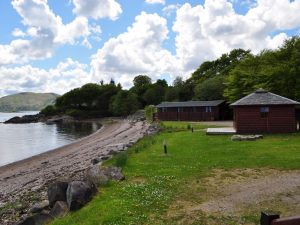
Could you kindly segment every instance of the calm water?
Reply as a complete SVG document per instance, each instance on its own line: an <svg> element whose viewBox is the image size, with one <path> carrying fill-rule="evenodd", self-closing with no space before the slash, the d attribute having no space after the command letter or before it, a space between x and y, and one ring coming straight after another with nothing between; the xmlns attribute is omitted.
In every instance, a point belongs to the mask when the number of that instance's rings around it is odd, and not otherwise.
<svg viewBox="0 0 300 225"><path fill-rule="evenodd" d="M52 124L48 125L44 123L18 124L6 124L0 123L0 167L1 166L30 157L73 142L77 139L88 135L98 130L102 126L98 123L92 122L91 123L77 122L72 123L66 123ZM4 121L15 116L19 116L32 114L36 114L38 112L22 112L20 113L0 113L0 122Z"/></svg>

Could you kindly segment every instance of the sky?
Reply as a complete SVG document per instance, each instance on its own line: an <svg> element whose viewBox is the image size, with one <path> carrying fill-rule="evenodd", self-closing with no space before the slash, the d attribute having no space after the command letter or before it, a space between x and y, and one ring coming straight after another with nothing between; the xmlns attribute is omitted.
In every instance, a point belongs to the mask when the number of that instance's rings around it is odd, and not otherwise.
<svg viewBox="0 0 300 225"><path fill-rule="evenodd" d="M174 0L0 0L0 96L21 92L52 92L61 94L90 82L98 83L102 80L106 83L112 79L126 89L130 88L134 77L141 74L148 75L154 82L158 79L165 79L171 84L175 77L180 76L185 80L204 61L213 60L235 48L250 49L255 55L264 49L275 49L282 45L286 39L300 34L300 0L192 0L188 1Z"/></svg>

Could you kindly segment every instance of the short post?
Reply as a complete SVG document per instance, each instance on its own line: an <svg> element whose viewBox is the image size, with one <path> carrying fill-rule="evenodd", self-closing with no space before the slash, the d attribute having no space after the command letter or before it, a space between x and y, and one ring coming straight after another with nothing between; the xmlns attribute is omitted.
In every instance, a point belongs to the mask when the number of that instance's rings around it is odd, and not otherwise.
<svg viewBox="0 0 300 225"><path fill-rule="evenodd" d="M194 130L193 126L192 125L191 130L193 134Z"/></svg>
<svg viewBox="0 0 300 225"><path fill-rule="evenodd" d="M164 154L167 155L167 143L165 139L163 143L164 150Z"/></svg>
<svg viewBox="0 0 300 225"><path fill-rule="evenodd" d="M280 216L278 213L274 212L261 212L260 224L263 225L271 225L272 221L281 217Z"/></svg>

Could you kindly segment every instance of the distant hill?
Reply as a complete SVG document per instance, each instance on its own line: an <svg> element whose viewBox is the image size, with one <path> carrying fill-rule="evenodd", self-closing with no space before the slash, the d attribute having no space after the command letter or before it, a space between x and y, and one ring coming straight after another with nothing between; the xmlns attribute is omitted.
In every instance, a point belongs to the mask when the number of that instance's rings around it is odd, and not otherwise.
<svg viewBox="0 0 300 225"><path fill-rule="evenodd" d="M54 104L55 100L59 95L52 93L40 93L22 92L24 93L20 93L7 96L0 98L0 112L5 112L26 111L38 111L45 107L46 106L52 104Z"/></svg>

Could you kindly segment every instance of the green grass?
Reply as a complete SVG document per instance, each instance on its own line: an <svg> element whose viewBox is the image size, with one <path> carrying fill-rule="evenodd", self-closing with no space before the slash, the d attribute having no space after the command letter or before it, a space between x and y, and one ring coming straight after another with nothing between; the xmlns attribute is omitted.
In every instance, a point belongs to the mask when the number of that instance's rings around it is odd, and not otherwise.
<svg viewBox="0 0 300 225"><path fill-rule="evenodd" d="M192 132L185 130L187 123L166 122L164 126L168 132L163 132L153 137L147 137L140 141L129 150L127 163L124 167L126 182L112 182L108 186L101 188L99 194L88 204L84 208L61 219L56 220L51 224L70 224L74 225L79 224L153 224L177 224L176 219L166 216L170 206L180 196L194 196L186 186L193 181L199 182L211 174L212 169L259 168L295 169L299 169L300 153L300 134L276 135L266 135L264 139L253 142L232 142L229 136L206 136L204 132ZM195 224L205 224L215 218L208 218L200 213L195 221ZM254 215L244 215L240 220L251 222L260 220ZM163 140L168 142L168 156L163 155ZM226 218L227 224L235 224L229 216ZM206 126L198 124L197 130ZM183 131L170 132L175 129ZM114 158L109 164L115 163Z"/></svg>

